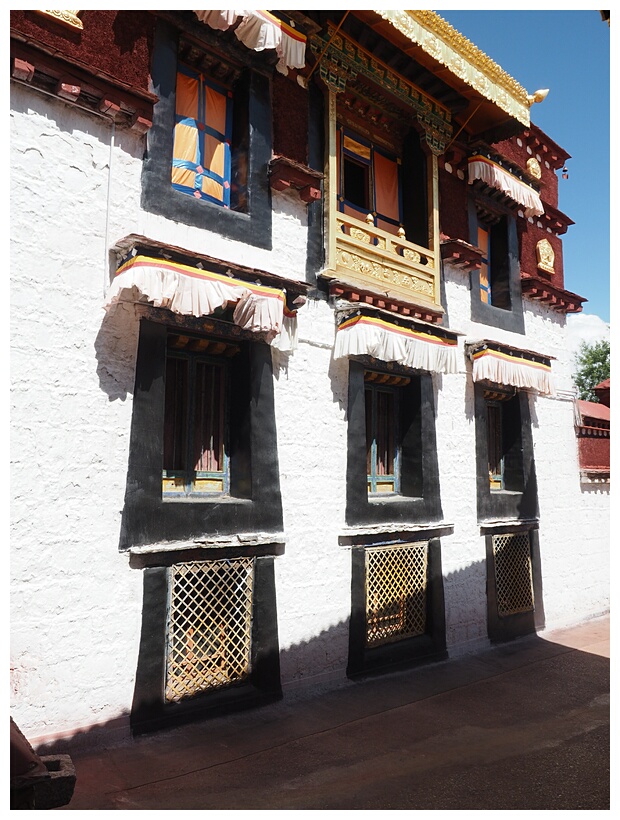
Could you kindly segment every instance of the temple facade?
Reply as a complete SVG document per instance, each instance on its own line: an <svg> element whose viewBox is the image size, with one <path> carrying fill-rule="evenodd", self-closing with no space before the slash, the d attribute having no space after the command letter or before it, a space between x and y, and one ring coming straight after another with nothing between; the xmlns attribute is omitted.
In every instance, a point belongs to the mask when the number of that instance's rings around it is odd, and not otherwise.
<svg viewBox="0 0 620 820"><path fill-rule="evenodd" d="M573 222L558 207L558 177L570 155L530 121L544 93L530 93L438 15L431 11L11 11L11 714L34 745L144 732L279 699L296 687L325 685L440 660L605 613L609 606L609 474L593 483L581 467L565 318L586 301L564 287L562 237Z"/></svg>

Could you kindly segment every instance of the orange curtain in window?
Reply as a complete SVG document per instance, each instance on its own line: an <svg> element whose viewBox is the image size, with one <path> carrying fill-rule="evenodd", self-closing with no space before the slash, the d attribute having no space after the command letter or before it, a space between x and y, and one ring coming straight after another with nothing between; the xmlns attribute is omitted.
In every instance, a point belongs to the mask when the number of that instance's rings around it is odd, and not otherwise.
<svg viewBox="0 0 620 820"><path fill-rule="evenodd" d="M375 201L375 209L377 214L398 221L400 217L398 175L398 165L396 161L390 159L375 150L374 155Z"/></svg>

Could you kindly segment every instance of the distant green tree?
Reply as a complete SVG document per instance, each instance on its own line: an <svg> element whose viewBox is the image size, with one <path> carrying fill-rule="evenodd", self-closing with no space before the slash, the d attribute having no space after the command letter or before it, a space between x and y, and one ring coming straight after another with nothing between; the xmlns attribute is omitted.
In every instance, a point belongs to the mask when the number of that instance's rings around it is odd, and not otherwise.
<svg viewBox="0 0 620 820"><path fill-rule="evenodd" d="M593 390L596 385L610 377L610 340L602 340L591 344L582 342L575 358L575 372L573 378L578 391L579 399L597 402L598 400Z"/></svg>

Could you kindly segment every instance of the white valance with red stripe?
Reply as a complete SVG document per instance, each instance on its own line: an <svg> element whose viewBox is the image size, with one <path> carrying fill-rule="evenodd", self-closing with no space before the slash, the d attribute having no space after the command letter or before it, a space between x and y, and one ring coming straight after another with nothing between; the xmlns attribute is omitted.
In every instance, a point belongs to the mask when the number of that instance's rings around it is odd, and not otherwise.
<svg viewBox="0 0 620 820"><path fill-rule="evenodd" d="M540 196L531 186L519 179L492 159L481 154L468 158L468 180L471 185L476 179L481 180L489 186L498 190L524 208L525 216L540 216L545 212Z"/></svg>
<svg viewBox="0 0 620 820"><path fill-rule="evenodd" d="M303 68L305 64L306 36L266 10L207 10L194 12L199 20L218 30L226 30L240 20L235 30L235 34L242 43L252 50L260 51L274 48L279 58L276 68L282 73L286 74L289 68Z"/></svg>
<svg viewBox="0 0 620 820"><path fill-rule="evenodd" d="M457 373L457 336L447 331L423 326L407 326L388 321L377 316L360 313L344 319L337 328L334 352L335 359L356 355L367 355L385 362L396 362L409 368L442 373Z"/></svg>
<svg viewBox="0 0 620 820"><path fill-rule="evenodd" d="M245 330L263 333L273 346L282 351L292 351L296 348L297 330L296 312L287 310L285 290L248 282L199 268L167 260L140 255L136 255L120 266L106 296L105 308L125 299L138 299L182 315L198 317L211 315L216 309L234 305L233 322Z"/></svg>
<svg viewBox="0 0 620 820"><path fill-rule="evenodd" d="M466 345L467 352L472 362L472 377L475 382L482 381L523 389L534 390L543 395L553 395L554 391L551 372L551 358L488 341L483 341Z"/></svg>

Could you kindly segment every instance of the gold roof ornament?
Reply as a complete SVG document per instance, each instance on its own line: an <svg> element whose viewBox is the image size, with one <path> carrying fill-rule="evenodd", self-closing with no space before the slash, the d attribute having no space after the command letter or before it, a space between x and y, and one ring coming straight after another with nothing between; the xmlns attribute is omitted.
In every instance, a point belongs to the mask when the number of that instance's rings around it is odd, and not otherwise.
<svg viewBox="0 0 620 820"><path fill-rule="evenodd" d="M549 93L549 89L539 89L532 94L527 97L529 104L540 103L544 101Z"/></svg>
<svg viewBox="0 0 620 820"><path fill-rule="evenodd" d="M376 14L388 22L435 60L448 68L450 72L526 127L530 125L530 107L544 91L539 91L532 95L496 63L434 11L374 10Z"/></svg>

